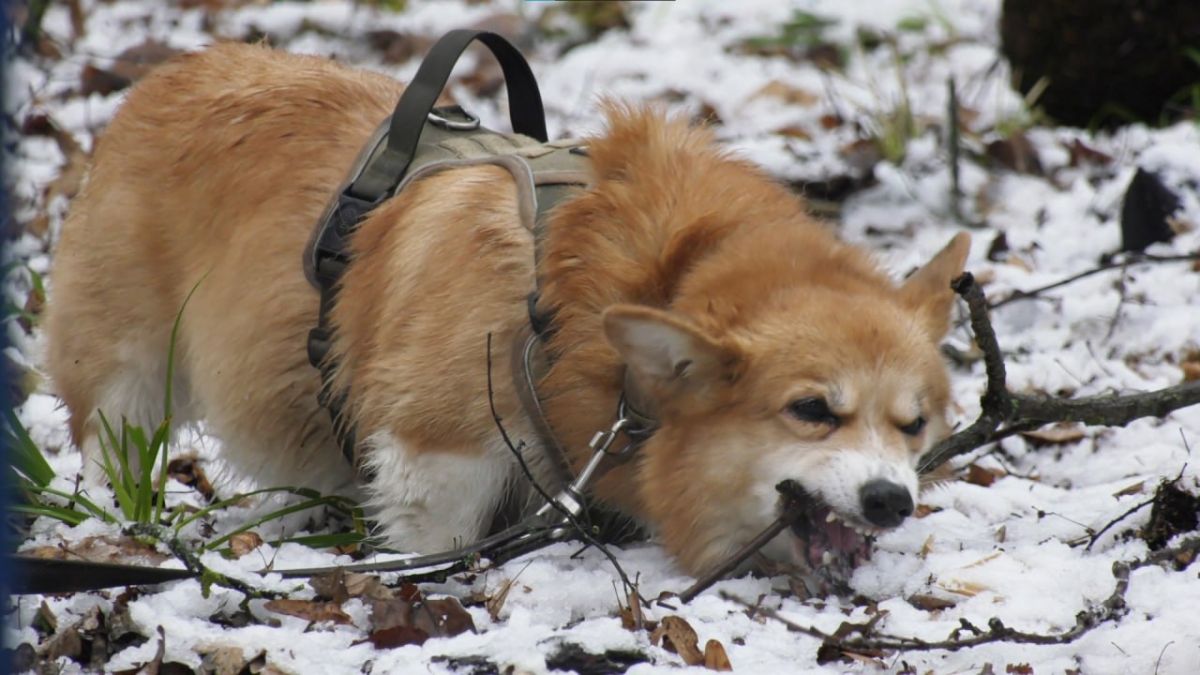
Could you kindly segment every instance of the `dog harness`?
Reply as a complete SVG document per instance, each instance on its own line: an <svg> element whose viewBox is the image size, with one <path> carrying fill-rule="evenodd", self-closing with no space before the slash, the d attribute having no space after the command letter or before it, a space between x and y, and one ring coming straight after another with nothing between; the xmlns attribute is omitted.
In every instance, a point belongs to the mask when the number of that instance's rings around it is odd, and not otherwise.
<svg viewBox="0 0 1200 675"><path fill-rule="evenodd" d="M588 186L590 175L586 149L575 140L548 142L541 97L531 70L518 50L497 34L480 31L458 30L446 34L433 48L402 95L392 115L380 124L354 162L348 177L323 214L304 252L304 274L321 294L317 325L308 333L307 357L322 377L318 400L331 416L335 436L345 458L362 473L364 468L354 428L344 414L348 388L335 393L333 381L338 364L330 353L333 334L330 318L343 274L350 262L349 241L362 219L376 207L422 177L446 170L488 164L506 168L516 184L521 223L534 235L535 270L540 259L547 212L573 190ZM463 49L477 39L494 53L505 76L513 133L505 134L481 127L478 119L457 106L433 107ZM574 473L544 417L534 385L549 365L543 345L552 328L552 317L538 309L538 284L536 279L528 297L529 327L514 343L512 353L516 389L540 439L569 484ZM633 440L638 428L653 428L649 417L634 414L623 398L619 409L634 421L622 431Z"/></svg>

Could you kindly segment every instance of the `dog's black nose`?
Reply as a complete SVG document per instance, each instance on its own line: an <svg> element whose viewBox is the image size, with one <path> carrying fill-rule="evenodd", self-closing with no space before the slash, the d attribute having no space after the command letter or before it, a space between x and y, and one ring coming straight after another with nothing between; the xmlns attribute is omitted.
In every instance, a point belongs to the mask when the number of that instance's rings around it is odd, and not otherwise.
<svg viewBox="0 0 1200 675"><path fill-rule="evenodd" d="M865 518L871 523L879 527L888 528L898 525L913 512L913 501L908 489L901 485L886 480L878 479L867 483L860 489L860 499Z"/></svg>

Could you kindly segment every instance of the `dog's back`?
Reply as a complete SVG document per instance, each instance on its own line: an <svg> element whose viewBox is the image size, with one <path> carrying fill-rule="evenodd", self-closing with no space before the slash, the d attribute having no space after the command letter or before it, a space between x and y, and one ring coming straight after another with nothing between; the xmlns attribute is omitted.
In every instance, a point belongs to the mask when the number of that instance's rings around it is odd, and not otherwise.
<svg viewBox="0 0 1200 675"><path fill-rule="evenodd" d="M288 475L287 467L301 467L331 488L351 478L336 453L328 453L325 420L311 414L318 380L303 358L303 334L316 313L316 296L300 273L301 250L317 216L368 135L392 107L401 87L389 78L350 71L318 58L283 54L263 47L229 44L185 56L158 69L134 88L99 142L84 191L74 203L57 249L47 321L49 373L69 408L72 438L85 449L85 471L95 476L97 409L151 429L162 419L170 330L191 288L200 285L185 315L175 369L175 423L204 416L233 433L227 441L267 440L275 449L249 453L251 468ZM232 405L204 405L216 399L231 399Z"/></svg>

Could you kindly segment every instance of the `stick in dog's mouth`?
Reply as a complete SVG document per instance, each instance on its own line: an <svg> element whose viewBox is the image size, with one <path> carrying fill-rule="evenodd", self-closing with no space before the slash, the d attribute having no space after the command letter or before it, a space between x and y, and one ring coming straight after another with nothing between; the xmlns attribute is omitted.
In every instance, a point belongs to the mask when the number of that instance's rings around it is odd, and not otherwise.
<svg viewBox="0 0 1200 675"><path fill-rule="evenodd" d="M812 595L844 591L855 568L869 559L876 529L853 522L847 522L818 497L811 494L794 481L788 479L776 487L784 497L781 517L787 520L793 539L793 558L797 566L804 569L797 570L805 585Z"/></svg>

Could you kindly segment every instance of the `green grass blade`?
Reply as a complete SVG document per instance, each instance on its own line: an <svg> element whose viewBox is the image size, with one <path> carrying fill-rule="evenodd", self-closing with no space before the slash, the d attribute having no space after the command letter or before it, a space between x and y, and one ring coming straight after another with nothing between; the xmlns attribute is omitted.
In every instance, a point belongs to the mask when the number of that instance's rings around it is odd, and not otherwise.
<svg viewBox="0 0 1200 675"><path fill-rule="evenodd" d="M8 430L12 437L10 444L10 449L13 467L37 485L45 486L55 477L55 473L42 454L13 410L8 409L4 411L8 424Z"/></svg>
<svg viewBox="0 0 1200 675"><path fill-rule="evenodd" d="M244 524L238 528L210 542L203 547L206 551L215 550L234 536L263 524L297 512L322 506L329 506L334 498L323 497L318 499L311 499L273 511L259 518Z"/></svg>
<svg viewBox="0 0 1200 675"><path fill-rule="evenodd" d="M9 504L9 511L15 513L21 513L31 516L52 518L72 526L76 526L88 519L87 515L68 508L39 503L35 504Z"/></svg>
<svg viewBox="0 0 1200 675"><path fill-rule="evenodd" d="M178 536L184 527L221 509L236 505L246 499L263 494L284 493L305 497L311 500L320 499L329 500L327 505L345 515L350 516L361 515L361 509L350 499L338 496L322 496L319 492L307 488L287 487L273 487L260 489L240 494L218 501L196 511L178 522L175 526L175 532Z"/></svg>
<svg viewBox="0 0 1200 675"><path fill-rule="evenodd" d="M136 505L132 487L129 483L129 475L127 437L123 428L120 439L101 410L98 414L104 434L100 438L104 471L112 487L122 514L126 520L134 520Z"/></svg>

